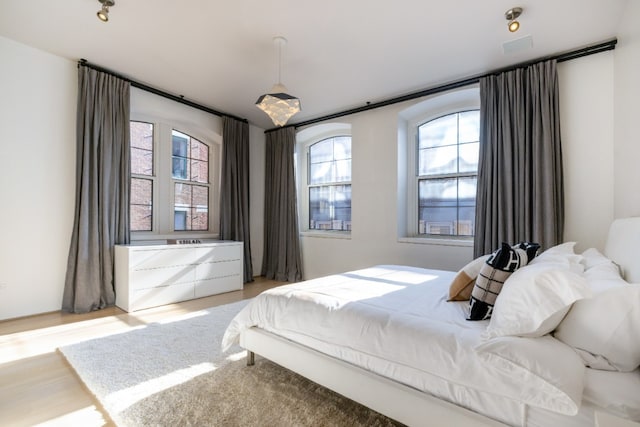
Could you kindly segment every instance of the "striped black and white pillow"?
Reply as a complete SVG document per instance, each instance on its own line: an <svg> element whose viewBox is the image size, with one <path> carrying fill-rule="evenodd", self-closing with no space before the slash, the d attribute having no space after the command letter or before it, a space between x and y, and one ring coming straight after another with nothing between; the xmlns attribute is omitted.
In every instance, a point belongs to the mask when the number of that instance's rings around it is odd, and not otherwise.
<svg viewBox="0 0 640 427"><path fill-rule="evenodd" d="M466 320L484 320L490 318L496 300L505 282L510 275L519 268L523 267L536 255L540 245L536 243L522 242L512 247L506 243L502 243L501 247L491 254L481 269L476 280L471 296L469 306L469 316Z"/></svg>

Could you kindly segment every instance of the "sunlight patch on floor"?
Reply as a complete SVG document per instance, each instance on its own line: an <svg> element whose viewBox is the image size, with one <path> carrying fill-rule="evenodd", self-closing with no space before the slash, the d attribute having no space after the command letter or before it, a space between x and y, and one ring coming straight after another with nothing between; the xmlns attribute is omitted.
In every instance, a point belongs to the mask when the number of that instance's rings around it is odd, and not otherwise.
<svg viewBox="0 0 640 427"><path fill-rule="evenodd" d="M181 369L159 377L151 379L131 387L109 394L106 398L105 406L110 407L113 412L119 413L136 403L148 397L173 387L187 382L198 376L216 370L216 365L207 362Z"/></svg>
<svg viewBox="0 0 640 427"><path fill-rule="evenodd" d="M46 422L35 424L37 426L55 427L60 426L60 427L77 426L96 426L103 425L107 423L100 411L94 406L90 406L79 410L68 413L53 419L47 420Z"/></svg>

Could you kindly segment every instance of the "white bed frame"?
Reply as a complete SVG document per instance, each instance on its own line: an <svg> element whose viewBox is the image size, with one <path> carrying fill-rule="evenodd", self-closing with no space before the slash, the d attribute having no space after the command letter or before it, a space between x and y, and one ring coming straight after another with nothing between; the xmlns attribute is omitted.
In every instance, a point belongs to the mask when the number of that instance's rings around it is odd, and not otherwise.
<svg viewBox="0 0 640 427"><path fill-rule="evenodd" d="M247 364L253 364L255 353L305 377L312 381L408 426L503 426L506 425L485 416L373 373L364 369L257 328L251 328L240 333L240 345L249 352ZM604 253L621 267L626 279L631 282L640 281L640 264L635 259L640 242L640 217L615 220L611 225Z"/></svg>
<svg viewBox="0 0 640 427"><path fill-rule="evenodd" d="M254 327L242 332L240 336L240 346L248 350L248 365L253 364L255 353L305 377L314 382L338 393L393 419L409 426L504 426L504 424L397 382L391 380L366 370L265 331Z"/></svg>

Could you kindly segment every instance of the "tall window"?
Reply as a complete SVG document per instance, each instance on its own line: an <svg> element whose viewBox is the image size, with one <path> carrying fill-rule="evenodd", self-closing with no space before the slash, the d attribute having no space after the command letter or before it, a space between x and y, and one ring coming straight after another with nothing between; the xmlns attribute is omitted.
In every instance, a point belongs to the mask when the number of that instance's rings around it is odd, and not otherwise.
<svg viewBox="0 0 640 427"><path fill-rule="evenodd" d="M209 218L208 208L209 204L209 147L200 141L186 134L172 130L172 176L174 183L174 231L189 231L193 230L204 231L208 230Z"/></svg>
<svg viewBox="0 0 640 427"><path fill-rule="evenodd" d="M153 124L149 123L131 121L130 126L131 156L131 181L130 204L130 227L131 231L151 231L153 223L153 201L154 169L153 159L154 155Z"/></svg>
<svg viewBox="0 0 640 427"><path fill-rule="evenodd" d="M351 136L337 136L324 139L310 146L308 152L307 177L309 224L309 230L328 230L351 231Z"/></svg>
<svg viewBox="0 0 640 427"><path fill-rule="evenodd" d="M172 125L161 120L152 121L130 121L131 157L130 227L133 240L153 239L163 239L182 238L187 234L191 237L215 237L217 233L218 214L211 202L218 199L219 187L219 175L213 172L219 167L221 144L217 134L199 129L192 131L204 136L195 137L189 133L175 129Z"/></svg>
<svg viewBox="0 0 640 427"><path fill-rule="evenodd" d="M429 121L418 126L417 160L418 216L418 235L473 236L475 225L475 206L479 149L479 110L471 110L446 115Z"/></svg>

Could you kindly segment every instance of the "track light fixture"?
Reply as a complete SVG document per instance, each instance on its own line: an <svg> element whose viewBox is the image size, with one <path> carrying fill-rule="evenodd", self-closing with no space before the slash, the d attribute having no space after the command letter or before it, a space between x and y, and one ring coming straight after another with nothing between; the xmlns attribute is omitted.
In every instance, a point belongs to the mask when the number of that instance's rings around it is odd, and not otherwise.
<svg viewBox="0 0 640 427"><path fill-rule="evenodd" d="M515 7L505 12L505 18L509 21L508 28L510 32L515 32L520 28L520 23L516 19L522 14L523 10L521 7Z"/></svg>
<svg viewBox="0 0 640 427"><path fill-rule="evenodd" d="M108 15L109 11L109 7L110 7L114 6L115 2L114 0L98 0L102 5L101 10L97 11L97 16L101 21L106 22L110 19Z"/></svg>

